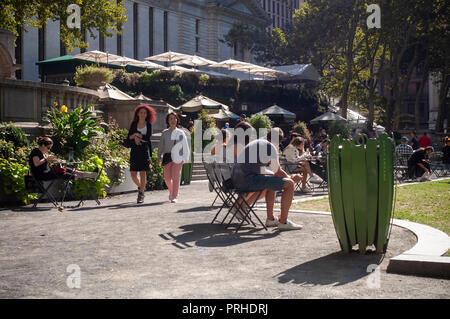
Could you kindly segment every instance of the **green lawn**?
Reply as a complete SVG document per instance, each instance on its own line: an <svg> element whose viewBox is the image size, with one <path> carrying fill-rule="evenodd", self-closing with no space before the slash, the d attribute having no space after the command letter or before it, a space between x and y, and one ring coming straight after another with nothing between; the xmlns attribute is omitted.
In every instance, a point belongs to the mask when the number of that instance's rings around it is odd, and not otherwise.
<svg viewBox="0 0 450 319"><path fill-rule="evenodd" d="M450 233L450 179L403 186L397 188L394 218L407 220L428 225L443 231L449 235ZM315 200L293 204L291 209L303 210L330 211L328 198ZM450 251L445 255L450 257Z"/></svg>

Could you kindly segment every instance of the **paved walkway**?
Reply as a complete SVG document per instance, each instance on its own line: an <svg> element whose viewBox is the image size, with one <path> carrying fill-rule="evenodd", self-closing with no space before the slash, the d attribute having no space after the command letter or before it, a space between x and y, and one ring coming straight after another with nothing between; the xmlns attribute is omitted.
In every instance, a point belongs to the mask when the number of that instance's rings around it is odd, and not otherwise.
<svg viewBox="0 0 450 319"><path fill-rule="evenodd" d="M180 188L180 195L178 204L169 204L167 191L148 192L144 205L135 205L136 194L127 194L103 200L100 207L91 201L81 208L60 213L48 204L40 204L41 210L35 211L24 209L0 211L0 298L277 298L450 298L450 280L398 275L385 272L389 260L414 246L417 240L408 230L394 226L386 258L371 254L362 256L357 253L346 255L341 252L330 216L292 213L291 218L305 226L303 230L286 232L245 227L236 235L232 229L226 230L220 224L209 224L218 209L208 209L214 197L207 189L207 183L195 183ZM80 271L80 288L69 289L66 280L75 278L77 266ZM380 268L370 275L366 270L381 262ZM264 219L265 211L257 211ZM68 265L76 266L67 272Z"/></svg>

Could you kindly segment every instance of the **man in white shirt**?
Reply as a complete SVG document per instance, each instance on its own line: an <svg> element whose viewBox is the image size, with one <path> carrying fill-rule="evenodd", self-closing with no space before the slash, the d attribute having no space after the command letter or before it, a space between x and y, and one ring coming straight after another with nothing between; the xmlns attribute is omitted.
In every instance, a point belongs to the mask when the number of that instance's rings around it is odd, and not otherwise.
<svg viewBox="0 0 450 319"><path fill-rule="evenodd" d="M267 207L267 213L266 226L271 227L277 226L281 230L291 230L300 229L303 227L294 223L287 218L290 207L293 199L295 183L299 182L301 177L298 175L293 175L291 179L280 167L277 147L271 142L275 130L272 130L267 139L258 139L248 143L238 156L237 161L233 168L232 180L235 187L243 191L247 190L253 195L247 200L251 204L257 200L255 192L262 191L261 197L265 195ZM276 191L282 191L281 204L281 213L280 220L274 217L273 209L276 193ZM244 130L251 129L250 124L249 128L244 128Z"/></svg>

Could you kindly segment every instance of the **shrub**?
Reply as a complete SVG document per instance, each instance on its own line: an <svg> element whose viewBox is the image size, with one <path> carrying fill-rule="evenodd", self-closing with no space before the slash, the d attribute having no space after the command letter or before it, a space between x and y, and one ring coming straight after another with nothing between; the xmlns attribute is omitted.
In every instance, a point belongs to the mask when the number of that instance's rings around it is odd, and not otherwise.
<svg viewBox="0 0 450 319"><path fill-rule="evenodd" d="M0 193L3 193L3 197L2 201L15 204L19 203L24 204L29 204L29 200L35 196L34 194L28 194L28 193L25 187L25 183L24 176L29 172L28 166L20 163L8 160L9 159L0 158Z"/></svg>
<svg viewBox="0 0 450 319"><path fill-rule="evenodd" d="M57 154L67 158L70 149L73 149L75 158L81 158L85 148L91 144L91 139L99 135L103 130L99 125L99 120L91 117L92 113L89 109L94 105L88 105L84 107L77 107L72 113L63 112L55 108L50 109L47 114L47 118L51 125L53 130L53 134L52 138L54 143L54 147L53 151Z"/></svg>
<svg viewBox="0 0 450 319"><path fill-rule="evenodd" d="M331 138L336 135L340 135L344 138L349 138L351 134L351 130L350 126L346 123L336 122L331 122L328 127L327 133L328 133L329 138Z"/></svg>
<svg viewBox="0 0 450 319"><path fill-rule="evenodd" d="M7 123L3 122L1 123L0 124L0 140L8 141L13 143L15 147L20 147L29 145L29 142L26 136L26 135L22 129L13 125L12 123Z"/></svg>
<svg viewBox="0 0 450 319"><path fill-rule="evenodd" d="M161 190L166 188L166 186L164 180L163 171L163 167L159 164L158 163L157 152L158 154L158 148L155 148L150 159L151 164L152 168L147 172L147 179L146 190Z"/></svg>
<svg viewBox="0 0 450 319"><path fill-rule="evenodd" d="M77 67L74 78L75 83L76 82L77 86L81 86L93 89L97 89L101 86L107 83L111 83L114 77L113 73L109 68L99 67L91 65L84 65L86 66Z"/></svg>
<svg viewBox="0 0 450 319"><path fill-rule="evenodd" d="M74 180L73 191L74 195L79 198L100 197L105 197L106 195L105 187L109 185L110 181L107 176L105 170L102 170L100 176L97 181L87 180ZM95 168L103 166L103 162L98 156L94 156L84 161L78 165L77 170L89 172L93 172ZM89 187L87 189L83 184L85 184ZM88 192L94 192L94 194L88 194Z"/></svg>
<svg viewBox="0 0 450 319"><path fill-rule="evenodd" d="M112 168L117 170L117 174L110 181L111 184L120 184L124 182L125 176L124 171L129 165L128 161L129 157L129 150L122 145L122 141L126 138L128 131L125 129L119 129L117 122L112 118L108 124L107 123L108 128L106 133L102 135L102 138L96 139L86 148L85 157L91 157L97 154L103 161L103 165L104 169Z"/></svg>
<svg viewBox="0 0 450 319"><path fill-rule="evenodd" d="M253 115L252 117L248 119L248 122L255 128L258 138L263 137L262 135L264 134L262 129L264 129L268 130L272 127L273 123L267 115Z"/></svg>

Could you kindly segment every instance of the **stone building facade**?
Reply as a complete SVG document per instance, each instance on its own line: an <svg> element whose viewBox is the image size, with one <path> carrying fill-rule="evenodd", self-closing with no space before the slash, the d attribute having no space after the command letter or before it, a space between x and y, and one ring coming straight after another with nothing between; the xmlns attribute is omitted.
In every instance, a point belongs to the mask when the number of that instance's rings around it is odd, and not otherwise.
<svg viewBox="0 0 450 319"><path fill-rule="evenodd" d="M258 0L223 0L219 1L203 0L123 0L128 18L122 29L122 35L116 34L112 37L103 37L94 32L96 40L88 35L89 50L99 50L140 60L169 50L189 54L195 54L212 60L219 61L232 58L253 62L252 55L242 50L234 50L221 41L235 23L239 22L262 26L267 26L268 22L267 17ZM68 54L74 55L80 53L80 49L76 49L72 52L67 52L58 40L60 22L49 21L43 29L30 28L17 39L17 46L14 53L18 64L22 65L21 69L16 73L18 79L33 81L39 81L39 74L36 62Z"/></svg>

